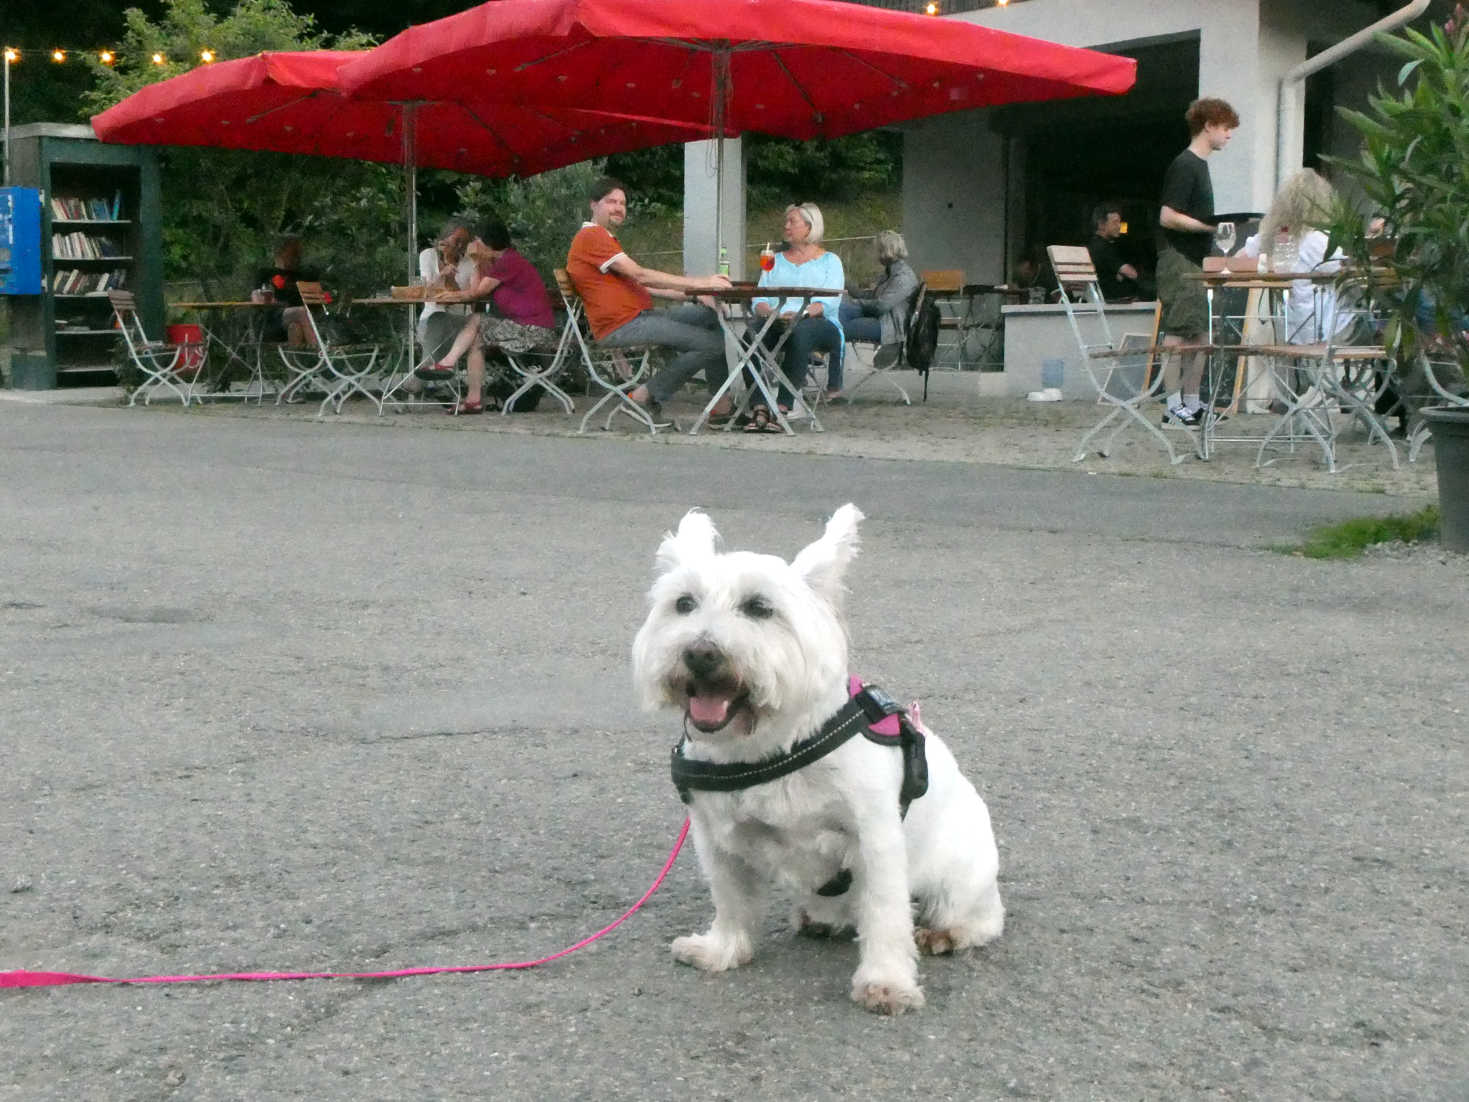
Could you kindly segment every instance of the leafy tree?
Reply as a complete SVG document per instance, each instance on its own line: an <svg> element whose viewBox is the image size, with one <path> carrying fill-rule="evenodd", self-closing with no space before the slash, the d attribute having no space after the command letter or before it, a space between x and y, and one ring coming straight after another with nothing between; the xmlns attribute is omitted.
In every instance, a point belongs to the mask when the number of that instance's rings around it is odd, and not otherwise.
<svg viewBox="0 0 1469 1102"><path fill-rule="evenodd" d="M406 271L401 169L347 160L245 151L166 147L159 150L163 178L166 279L199 281L205 294L241 293L254 269L268 262L281 235L296 234L305 240L309 263L325 270L336 289L365 292ZM355 31L335 37L319 32L311 16L295 13L284 0L242 0L226 13L218 14L203 0L167 0L156 22L136 8L124 12L125 30L115 67L90 60L95 87L82 98L88 114L96 113L147 85L188 70L206 46L222 60L269 50L368 47L371 41ZM163 66L151 63L154 51L169 59Z"/></svg>
<svg viewBox="0 0 1469 1102"><path fill-rule="evenodd" d="M563 267L570 241L587 215L587 193L593 181L607 170L604 161L593 160L556 169L523 179L494 180L479 178L466 179L458 188L459 214L477 225L488 219L497 219L506 225L518 250L528 258L548 281L554 268Z"/></svg>
<svg viewBox="0 0 1469 1102"><path fill-rule="evenodd" d="M1366 238L1359 213L1349 207L1338 211L1332 227L1332 239L1355 258L1359 270L1386 269L1390 278L1369 288L1370 295L1390 313L1384 341L1409 372L1405 393L1422 393L1412 374L1421 354L1456 360L1462 370L1469 366L1465 311L1469 301L1469 20L1461 5L1445 27L1433 26L1427 35L1408 28L1396 35L1378 35L1379 41L1406 59L1397 76L1398 93L1379 88L1369 99L1368 111L1339 110L1364 138L1358 159L1335 161L1359 185L1370 207L1386 221L1383 241Z"/></svg>

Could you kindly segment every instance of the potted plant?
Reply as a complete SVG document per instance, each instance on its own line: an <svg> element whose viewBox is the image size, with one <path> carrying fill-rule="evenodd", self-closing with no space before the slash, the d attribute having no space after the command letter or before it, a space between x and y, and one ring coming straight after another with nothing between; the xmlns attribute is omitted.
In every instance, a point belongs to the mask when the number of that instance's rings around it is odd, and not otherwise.
<svg viewBox="0 0 1469 1102"><path fill-rule="evenodd" d="M1366 294L1387 319L1383 342L1399 367L1400 395L1413 419L1427 421L1433 437L1438 475L1443 543L1455 550L1469 552L1469 390L1463 385L1469 361L1469 200L1469 15L1460 4L1446 24L1422 33L1408 28L1395 35L1379 35L1379 41L1405 60L1397 75L1398 92L1378 89L1365 112L1339 109L1341 115L1364 136L1359 159L1334 161L1359 187L1369 207L1385 221L1378 236L1368 236L1358 210L1338 210L1331 236L1355 261L1355 270L1372 272ZM1452 394L1464 394L1466 405L1439 404L1424 372L1430 359L1437 367L1437 382Z"/></svg>

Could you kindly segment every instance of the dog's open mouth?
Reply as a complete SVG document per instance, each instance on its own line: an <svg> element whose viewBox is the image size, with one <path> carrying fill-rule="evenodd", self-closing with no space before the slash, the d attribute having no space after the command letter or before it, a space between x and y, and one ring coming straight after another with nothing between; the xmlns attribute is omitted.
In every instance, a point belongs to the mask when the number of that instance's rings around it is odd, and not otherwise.
<svg viewBox="0 0 1469 1102"><path fill-rule="evenodd" d="M740 685L699 683L691 680L686 686L687 696L686 715L690 723L698 730L704 733L712 733L723 729L738 715L747 710L748 695Z"/></svg>

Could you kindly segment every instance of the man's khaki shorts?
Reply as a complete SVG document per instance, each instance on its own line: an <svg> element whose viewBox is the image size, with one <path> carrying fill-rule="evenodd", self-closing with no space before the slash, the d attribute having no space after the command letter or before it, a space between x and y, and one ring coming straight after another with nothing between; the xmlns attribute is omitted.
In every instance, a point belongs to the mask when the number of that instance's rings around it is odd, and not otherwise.
<svg viewBox="0 0 1469 1102"><path fill-rule="evenodd" d="M1208 301L1205 286L1201 280L1185 278L1186 273L1201 273L1201 268L1172 248L1165 247L1159 254L1157 266L1157 294L1162 305L1161 330L1164 334L1194 339L1204 334L1208 328Z"/></svg>

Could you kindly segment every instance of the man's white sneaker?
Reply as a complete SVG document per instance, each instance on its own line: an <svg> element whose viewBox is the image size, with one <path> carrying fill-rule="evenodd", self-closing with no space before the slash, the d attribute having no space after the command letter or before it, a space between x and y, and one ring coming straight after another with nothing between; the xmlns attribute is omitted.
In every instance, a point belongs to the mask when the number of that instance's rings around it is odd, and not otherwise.
<svg viewBox="0 0 1469 1102"><path fill-rule="evenodd" d="M1176 424L1188 427L1198 426L1202 420L1202 411L1192 411L1181 405L1169 406L1162 420L1165 425Z"/></svg>

